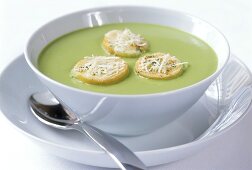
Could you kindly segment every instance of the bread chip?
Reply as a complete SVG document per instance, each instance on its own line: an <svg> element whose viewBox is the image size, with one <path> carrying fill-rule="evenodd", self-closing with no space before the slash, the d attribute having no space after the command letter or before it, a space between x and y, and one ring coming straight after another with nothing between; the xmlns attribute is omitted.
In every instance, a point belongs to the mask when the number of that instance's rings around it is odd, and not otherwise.
<svg viewBox="0 0 252 170"><path fill-rule="evenodd" d="M93 56L91 57L85 57L81 60L77 62L73 69L71 71L71 76L85 83L91 84L104 85L117 83L127 77L129 70L128 65L124 60L119 57L111 56Z"/></svg>
<svg viewBox="0 0 252 170"><path fill-rule="evenodd" d="M148 42L141 36L133 33L128 29L123 29L125 30L112 30L105 34L103 41L103 47L105 51L109 54L118 56L123 57L136 57L145 52L148 50L149 46Z"/></svg>
<svg viewBox="0 0 252 170"><path fill-rule="evenodd" d="M152 79L171 79L175 78L179 76L183 73L185 67L183 66L189 64L186 62L180 62L175 56L171 56L171 55L167 53L168 54L157 52L159 53L148 54L138 59L135 65L135 69L136 73L144 77Z"/></svg>

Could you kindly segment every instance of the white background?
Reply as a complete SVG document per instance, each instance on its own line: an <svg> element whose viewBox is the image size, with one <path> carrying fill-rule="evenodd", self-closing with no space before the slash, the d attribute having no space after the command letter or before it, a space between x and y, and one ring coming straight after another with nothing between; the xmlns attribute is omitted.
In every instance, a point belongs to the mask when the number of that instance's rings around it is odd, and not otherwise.
<svg viewBox="0 0 252 170"><path fill-rule="evenodd" d="M29 35L37 28L44 23L58 16L74 11L87 8L105 5L126 4L132 4L158 6L184 11L197 16L210 22L222 31L226 36L230 44L232 52L238 56L250 68L252 68L252 0L156 0L150 1L136 0L119 1L113 0L101 1L95 0L26 0L0 0L0 72L16 57L22 53L25 43ZM206 149L195 155L183 160L166 165L156 167L152 169L191 170L248 170L252 169L252 108L243 120ZM29 140L8 123L4 116L0 113L0 169L6 170L10 169L45 170L51 169L54 170L73 170L88 169L92 170L97 168L83 165L61 159L48 154L39 149Z"/></svg>

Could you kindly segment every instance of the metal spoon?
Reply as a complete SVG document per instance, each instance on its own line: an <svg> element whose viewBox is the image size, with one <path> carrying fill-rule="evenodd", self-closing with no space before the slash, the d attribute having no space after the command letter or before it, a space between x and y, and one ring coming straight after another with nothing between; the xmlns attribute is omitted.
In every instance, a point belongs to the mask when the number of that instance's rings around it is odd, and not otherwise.
<svg viewBox="0 0 252 170"><path fill-rule="evenodd" d="M108 134L78 119L76 115L68 109L67 111L59 102L50 92L45 92L43 93L36 93L30 96L29 100L29 104L32 112L40 121L50 126L61 129L66 130L73 129L78 131L84 134L106 152L119 167L120 169L125 170L143 170L148 169L139 158L130 150L124 145L114 138Z"/></svg>

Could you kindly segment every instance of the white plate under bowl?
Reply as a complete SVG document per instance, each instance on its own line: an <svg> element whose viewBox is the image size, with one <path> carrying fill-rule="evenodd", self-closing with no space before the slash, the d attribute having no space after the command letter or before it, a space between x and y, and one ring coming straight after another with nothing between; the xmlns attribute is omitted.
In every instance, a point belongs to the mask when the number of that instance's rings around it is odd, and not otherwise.
<svg viewBox="0 0 252 170"><path fill-rule="evenodd" d="M247 68L237 58L233 57L218 79L210 86L206 92L196 104L179 118L172 123L147 135L132 137L116 137L123 143L136 153L139 158L148 166L153 166L171 162L184 158L198 151L213 141L233 125L245 115L247 109L250 105L251 97L251 89L247 87L251 87L251 75ZM98 148L84 136L77 132L73 131L65 131L54 129L43 124L36 119L32 114L29 109L27 101L29 96L34 92L46 90L30 69L26 63L23 55L20 55L5 69L0 77L0 107L2 112L10 122L18 129L32 139L46 151L63 158L88 165L104 167L117 167L104 152ZM210 126L212 130L210 133L205 133L203 138L198 139ZM229 113L229 117L225 119L226 115L223 122L223 113ZM246 96L243 92L246 87ZM218 122L213 124L214 120ZM235 107L231 106L235 103Z"/></svg>

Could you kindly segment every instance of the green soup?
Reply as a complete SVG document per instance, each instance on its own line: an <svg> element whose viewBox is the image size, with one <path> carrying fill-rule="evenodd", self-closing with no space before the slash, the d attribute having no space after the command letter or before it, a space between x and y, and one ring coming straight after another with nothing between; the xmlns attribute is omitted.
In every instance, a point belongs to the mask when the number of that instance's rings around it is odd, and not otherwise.
<svg viewBox="0 0 252 170"><path fill-rule="evenodd" d="M39 57L38 66L40 71L51 78L66 85L89 91L114 94L145 94L163 92L182 88L198 82L212 74L217 69L217 56L211 47L197 37L174 28L159 25L136 23L121 23L117 24L112 24L91 28L82 29L65 35L55 40L43 49ZM132 32L140 34L150 43L150 52L161 52L173 54L182 61L186 61L189 62L189 66L183 74L177 78L170 80L155 80L143 78L135 74L134 69L135 62L139 58L123 58L130 65L130 74L126 79L116 84L103 86L86 84L73 80L70 76L70 71L77 61L81 59L85 56L98 55L106 55L101 46L102 41L105 33L114 29L123 29L128 27Z"/></svg>

